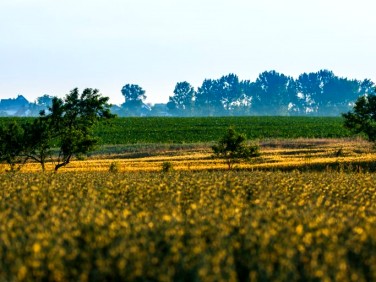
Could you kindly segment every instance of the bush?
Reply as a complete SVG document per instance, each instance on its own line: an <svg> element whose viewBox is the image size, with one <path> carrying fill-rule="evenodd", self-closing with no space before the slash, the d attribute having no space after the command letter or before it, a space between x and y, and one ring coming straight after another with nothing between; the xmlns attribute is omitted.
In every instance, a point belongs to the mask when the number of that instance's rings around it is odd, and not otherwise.
<svg viewBox="0 0 376 282"><path fill-rule="evenodd" d="M259 145L247 145L245 141L246 141L246 136L242 134L237 133L233 128L229 128L227 132L219 141L217 145L212 146L213 151L215 157L217 157L225 159L225 163L228 165L228 169L232 169L234 164L239 162L242 160L248 160L251 158L259 156Z"/></svg>
<svg viewBox="0 0 376 282"><path fill-rule="evenodd" d="M118 162L112 162L109 167L109 172L114 173L118 173L120 169L120 166Z"/></svg>
<svg viewBox="0 0 376 282"><path fill-rule="evenodd" d="M170 172L173 168L173 164L170 162L163 162L162 165L162 172Z"/></svg>

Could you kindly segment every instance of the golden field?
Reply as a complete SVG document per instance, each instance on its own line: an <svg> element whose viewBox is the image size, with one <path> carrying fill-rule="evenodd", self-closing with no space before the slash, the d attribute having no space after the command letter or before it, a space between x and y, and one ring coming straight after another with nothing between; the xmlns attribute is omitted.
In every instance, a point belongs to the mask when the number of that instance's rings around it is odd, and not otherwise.
<svg viewBox="0 0 376 282"><path fill-rule="evenodd" d="M100 153L81 161L74 161L54 174L50 165L47 172L41 173L39 164L29 163L18 173L5 173L6 165L1 166L0 181L0 281L376 281L376 174L372 173L376 156L370 143L355 139L297 139L293 140L265 140L261 142L261 156L247 163L243 162L230 171L222 161L211 157L210 143L176 147L164 146L147 146L114 154ZM173 168L170 172L162 172L162 164L170 162ZM109 172L110 164L116 164L118 173Z"/></svg>
<svg viewBox="0 0 376 282"><path fill-rule="evenodd" d="M276 140L271 139L260 142L261 156L250 161L237 164L234 168L245 170L278 170L309 169L318 170L353 166L353 169L374 169L369 167L376 161L376 155L371 144L361 139L310 139ZM96 154L84 160L73 161L58 172L99 171L108 171L111 164L116 163L119 172L160 171L164 162L168 162L172 164L173 169L178 171L221 170L226 169L227 165L220 159L213 159L210 144L195 144L184 147L157 145L141 145L130 153L124 148L125 153L118 150L114 153ZM21 172L36 172L41 171L41 166L37 163L29 162L22 168ZM54 163L46 163L46 171L53 171ZM4 164L0 164L0 172L5 172L9 167Z"/></svg>
<svg viewBox="0 0 376 282"><path fill-rule="evenodd" d="M320 172L202 171L175 171L170 173L152 172L120 173L99 172L35 173L1 174L0 207L0 281L376 281L376 175L369 173Z"/></svg>

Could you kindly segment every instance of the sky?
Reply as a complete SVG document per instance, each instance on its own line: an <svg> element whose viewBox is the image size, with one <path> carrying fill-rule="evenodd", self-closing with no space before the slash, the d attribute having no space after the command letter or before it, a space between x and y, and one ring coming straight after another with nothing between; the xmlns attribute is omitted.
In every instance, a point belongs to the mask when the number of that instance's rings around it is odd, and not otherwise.
<svg viewBox="0 0 376 282"><path fill-rule="evenodd" d="M362 80L368 78L376 82L376 21L374 0L258 0L33 0L0 0L0 99L13 98L22 93L30 102L45 94L62 97L74 88L96 88L115 105L125 102L120 89L126 84L137 84L145 89L148 103L167 103L177 82L187 81L197 89L206 78L216 79L231 73L237 74L241 80L255 81L260 72L273 70L296 78L302 73L328 69L338 76Z"/></svg>

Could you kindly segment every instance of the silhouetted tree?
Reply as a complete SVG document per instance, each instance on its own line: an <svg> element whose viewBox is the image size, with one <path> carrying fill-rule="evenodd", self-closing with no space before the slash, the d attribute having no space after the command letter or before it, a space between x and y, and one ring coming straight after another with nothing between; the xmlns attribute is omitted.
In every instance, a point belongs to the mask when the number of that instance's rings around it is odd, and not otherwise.
<svg viewBox="0 0 376 282"><path fill-rule="evenodd" d="M219 97L224 109L229 113L235 108L236 104L241 98L242 93L241 84L237 75L233 74L228 74L230 75L222 76L218 81L218 92L219 90L218 97Z"/></svg>
<svg viewBox="0 0 376 282"><path fill-rule="evenodd" d="M369 141L376 142L376 95L366 95L358 98L358 99L355 103L353 110L343 114L344 120L344 126L352 131L357 134L361 133L366 135Z"/></svg>
<svg viewBox="0 0 376 282"><path fill-rule="evenodd" d="M108 103L109 98L101 96L98 89L87 88L80 94L76 87L64 99L54 98L51 108L49 109L50 113L46 117L50 122L50 128L53 129L57 138L57 143L59 150L57 162L55 169L56 172L59 168L68 164L73 156L80 156L86 154L94 148L98 141L93 132L93 127L100 119L108 119L114 117L110 112Z"/></svg>
<svg viewBox="0 0 376 282"><path fill-rule="evenodd" d="M218 81L210 79L205 79L201 87L198 88L196 96L195 105L196 110L199 115L216 116L225 114L223 104L222 104Z"/></svg>
<svg viewBox="0 0 376 282"><path fill-rule="evenodd" d="M255 83L255 92L252 101L252 110L259 114L263 115L267 114L280 115L288 115L293 108L296 104L298 99L296 95L296 87L294 79L278 73L275 71L271 71L267 72L264 72L260 74Z"/></svg>
<svg viewBox="0 0 376 282"><path fill-rule="evenodd" d="M133 84L126 84L122 89L121 91L125 99L125 104L124 102L121 106L123 110L125 110L121 113L125 115L137 116L141 115L142 109L145 106L143 102L146 98L145 92L139 85Z"/></svg>
<svg viewBox="0 0 376 282"><path fill-rule="evenodd" d="M360 81L358 80L352 80L335 76L333 72L326 70L320 70L319 72L300 75L297 81L298 96L301 102L300 108L304 109L303 112L308 113L324 115L337 115L342 112L350 110L354 103L358 97L367 94L372 93L371 90L374 84L369 80Z"/></svg>
<svg viewBox="0 0 376 282"><path fill-rule="evenodd" d="M51 106L52 104L53 96L51 96L46 94L42 96L37 98L36 100L36 104L41 107L47 108Z"/></svg>
<svg viewBox="0 0 376 282"><path fill-rule="evenodd" d="M303 73L297 78L297 83L298 107L302 114L318 113L318 105L315 100L320 94L322 92L320 79L317 73Z"/></svg>
<svg viewBox="0 0 376 282"><path fill-rule="evenodd" d="M239 114L238 109L243 110L243 105L249 103L249 97L246 97L242 87L243 85L236 74L230 74L221 77L221 78L216 80L210 79L205 79L201 87L199 87L196 96L195 105L201 114L210 115L228 115Z"/></svg>
<svg viewBox="0 0 376 282"><path fill-rule="evenodd" d="M103 97L97 89L86 88L80 95L78 88L74 88L64 99L53 97L52 104L48 110L48 115L45 111L41 111L40 116L32 122L24 125L23 135L19 137L23 145L23 155L40 163L43 171L45 168L45 164L48 158L52 159L56 162L55 171L69 163L73 156L78 157L85 154L94 149L98 141L93 132L93 126L100 120L114 117L109 111L108 97ZM52 156L52 148L57 148L58 152L57 156Z"/></svg>
<svg viewBox="0 0 376 282"><path fill-rule="evenodd" d="M169 97L169 101L167 104L167 106L170 112L176 115L188 116L192 115L194 106L194 101L196 93L194 89L188 82L184 81L185 82L178 82L175 87L174 91L174 95Z"/></svg>

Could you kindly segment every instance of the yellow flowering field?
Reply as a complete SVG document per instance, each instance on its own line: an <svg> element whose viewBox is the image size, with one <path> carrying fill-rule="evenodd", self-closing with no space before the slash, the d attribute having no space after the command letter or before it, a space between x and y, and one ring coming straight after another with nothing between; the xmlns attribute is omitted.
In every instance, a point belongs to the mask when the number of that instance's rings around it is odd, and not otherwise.
<svg viewBox="0 0 376 282"><path fill-rule="evenodd" d="M261 156L235 165L235 169L244 170L326 170L338 170L343 169L359 171L376 171L376 154L370 143L360 139L306 139L302 138L290 140L265 140L260 143L260 150ZM73 160L66 166L60 169L59 172L88 172L92 171L107 172L111 165L115 164L119 172L157 172L161 171L163 163L169 162L174 170L183 171L227 170L227 166L222 159L212 158L213 154L210 144L191 144L186 147L169 149L164 145L149 145L140 146L134 153L123 153L118 149L112 154L95 154L83 160ZM31 161L22 167L21 172L41 172L41 165ZM2 163L0 167L0 173L9 170L9 165ZM46 171L53 171L55 163L46 163Z"/></svg>
<svg viewBox="0 0 376 282"><path fill-rule="evenodd" d="M88 172L0 174L0 281L376 281L376 175L369 173L317 172L192 171L112 173L96 171Z"/></svg>

